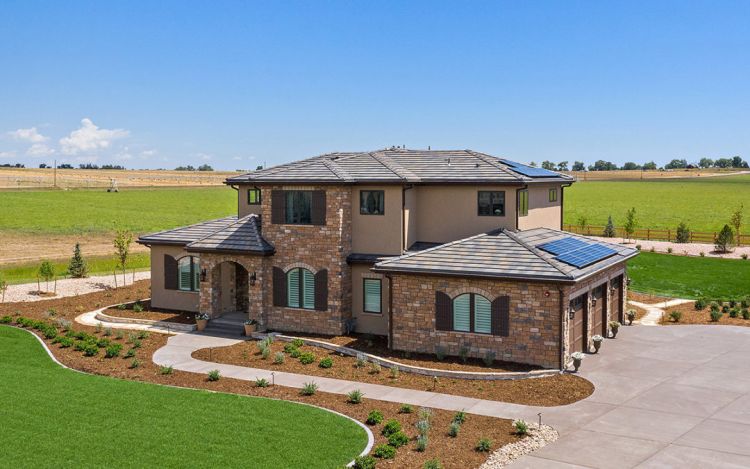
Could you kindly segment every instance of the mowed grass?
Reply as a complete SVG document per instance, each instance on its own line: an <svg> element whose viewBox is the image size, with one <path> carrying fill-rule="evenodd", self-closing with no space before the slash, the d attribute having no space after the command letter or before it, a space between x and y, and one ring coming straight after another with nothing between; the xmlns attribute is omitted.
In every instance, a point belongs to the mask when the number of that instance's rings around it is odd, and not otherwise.
<svg viewBox="0 0 750 469"><path fill-rule="evenodd" d="M635 206L639 228L675 229L680 222L685 222L692 231L717 232L728 222L731 214L741 202L745 204L745 217L750 219L750 175L735 176L682 179L671 179L636 181L612 181L578 182L565 189L564 224L577 224L579 216L586 215L590 225L606 225L608 216L612 215L615 226L624 225L626 210ZM742 232L750 234L750 222Z"/></svg>
<svg viewBox="0 0 750 469"><path fill-rule="evenodd" d="M237 192L227 186L206 188L181 188L123 189L117 193L108 193L103 190L0 191L0 231L11 231L35 235L54 234L92 234L113 232L118 226L140 234L176 227L236 214L237 210Z"/></svg>
<svg viewBox="0 0 750 469"><path fill-rule="evenodd" d="M0 278L11 284L31 283L36 281L39 267L41 262L34 263L14 264L4 266L0 266ZM88 273L90 276L111 274L116 270L118 262L113 256L97 257L92 257L85 258L88 268ZM131 254L127 266L127 272L130 273L133 269L138 270L147 270L150 266L150 254L147 252ZM66 276L69 261L52 261L57 278L63 278ZM118 283L120 280L122 273L119 271Z"/></svg>
<svg viewBox="0 0 750 469"><path fill-rule="evenodd" d="M703 297L711 299L739 299L750 295L750 260L693 257L641 252L638 256L628 262L628 273L632 281L630 288L635 291L679 298L696 299Z"/></svg>
<svg viewBox="0 0 750 469"><path fill-rule="evenodd" d="M0 408L0 440L3 448L2 465L6 467L241 467L264 468L325 468L340 467L353 459L366 446L367 438L363 429L350 420L320 409L282 401L160 386L99 376L86 375L65 369L52 362L40 345L28 332L0 325L0 390L4 403Z"/></svg>

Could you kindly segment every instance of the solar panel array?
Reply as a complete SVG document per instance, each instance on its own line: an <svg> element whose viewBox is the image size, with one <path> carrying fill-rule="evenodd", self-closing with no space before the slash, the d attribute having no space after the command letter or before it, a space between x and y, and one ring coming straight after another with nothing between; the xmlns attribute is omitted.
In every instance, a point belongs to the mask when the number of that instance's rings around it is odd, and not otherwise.
<svg viewBox="0 0 750 469"><path fill-rule="evenodd" d="M579 239L571 237L567 237L539 245L539 248L555 255L554 259L560 261L578 268L582 268L614 255L617 251L601 244L593 243L587 243Z"/></svg>
<svg viewBox="0 0 750 469"><path fill-rule="evenodd" d="M541 168L537 168L512 161L503 159L499 159L502 163L512 168L516 172L524 175L530 177L558 177L561 175L552 171Z"/></svg>

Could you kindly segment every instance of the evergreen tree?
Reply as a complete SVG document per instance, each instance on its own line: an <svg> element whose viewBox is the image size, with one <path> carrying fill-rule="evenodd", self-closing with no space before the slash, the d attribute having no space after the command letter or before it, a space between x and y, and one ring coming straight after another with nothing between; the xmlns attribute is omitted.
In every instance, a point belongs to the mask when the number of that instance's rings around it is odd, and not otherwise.
<svg viewBox="0 0 750 469"><path fill-rule="evenodd" d="M690 240L690 232L687 226L683 221L678 226L676 232L676 243L688 243Z"/></svg>
<svg viewBox="0 0 750 469"><path fill-rule="evenodd" d="M83 278L87 276L87 266L85 261L82 256L79 243L76 243L73 256L70 261L68 268L68 272L72 278Z"/></svg>
<svg viewBox="0 0 750 469"><path fill-rule="evenodd" d="M731 227L728 225L726 223L718 235L715 242L716 251L725 253L729 251L734 241L734 234Z"/></svg>
<svg viewBox="0 0 750 469"><path fill-rule="evenodd" d="M606 237L612 238L616 236L616 232L615 229L611 215L608 217L608 221L603 233L603 236Z"/></svg>

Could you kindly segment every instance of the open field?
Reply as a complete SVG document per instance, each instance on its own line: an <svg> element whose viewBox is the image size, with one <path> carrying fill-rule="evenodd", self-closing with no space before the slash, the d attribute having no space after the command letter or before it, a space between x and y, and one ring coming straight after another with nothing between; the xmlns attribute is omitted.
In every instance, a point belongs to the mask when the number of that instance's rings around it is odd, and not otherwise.
<svg viewBox="0 0 750 469"><path fill-rule="evenodd" d="M31 283L36 282L39 262L27 263L0 264L0 278L11 284ZM104 257L88 256L86 260L88 268L88 272L90 276L112 274L118 264L112 255ZM150 257L147 248L145 252L138 252L131 255L128 264L127 272L129 273L133 270L147 270L150 266ZM64 278L68 265L68 260L52 261L57 278ZM117 271L120 276L122 271ZM44 282L42 279L42 284L44 287Z"/></svg>
<svg viewBox="0 0 750 469"><path fill-rule="evenodd" d="M563 171L563 173L575 176L580 181L626 180L628 181L637 180L663 179L686 178L700 178L726 176L741 173L748 173L748 170L712 168L707 169L652 170L647 171L635 170L595 171Z"/></svg>
<svg viewBox="0 0 750 469"><path fill-rule="evenodd" d="M750 175L686 179L669 179L634 181L609 181L577 182L565 191L564 224L576 224L580 215L585 215L590 225L606 225L608 216L612 215L615 226L622 226L625 220L626 210L635 206L639 228L648 228L675 229L680 222L685 222L690 230L696 231L713 232L720 230L723 225L728 222L732 211L741 203L745 202L745 218L750 217ZM750 233L750 224L746 224L747 228L742 233Z"/></svg>
<svg viewBox="0 0 750 469"><path fill-rule="evenodd" d="M77 373L63 368L51 361L38 342L28 332L0 325L0 391L8 405L0 406L0 438L4 443L3 465L40 467L54 465L76 466L197 467L244 465L261 468L292 467L339 467L354 458L366 445L366 433L352 421L320 409L287 402L227 394L175 388Z"/></svg>

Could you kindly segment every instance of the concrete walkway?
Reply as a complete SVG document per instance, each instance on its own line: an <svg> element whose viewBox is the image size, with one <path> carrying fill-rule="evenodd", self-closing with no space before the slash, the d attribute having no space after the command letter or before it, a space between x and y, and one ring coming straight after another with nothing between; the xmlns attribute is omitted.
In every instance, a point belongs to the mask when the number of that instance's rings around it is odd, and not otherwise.
<svg viewBox="0 0 750 469"><path fill-rule="evenodd" d="M648 304L630 300L627 302L630 304L646 310L647 314L640 319L638 323L645 326L656 326L660 325L660 322L665 313L664 309L678 305L692 302L694 300L680 299L673 299L671 300L665 301L654 304Z"/></svg>
<svg viewBox="0 0 750 469"><path fill-rule="evenodd" d="M155 363L201 374L217 368L223 376L249 380L264 377L280 385L299 387L306 382L315 381L321 391L343 394L358 388L369 398L449 410L465 409L469 413L508 418L522 418L536 422L541 411L543 423L553 426L560 434L560 440L513 463L514 468L584 467L601 468L658 467L750 467L750 448L745 439L750 432L750 361L742 358L750 354L750 328L731 326L699 326L684 325L664 327L623 326L616 339L605 340L600 354L586 356L580 374L594 383L597 389L589 398L567 406L544 408L310 376L250 368L199 361L190 357L193 351L202 348L228 346L238 341L195 334L182 334L170 337L166 346L156 351L153 358Z"/></svg>

